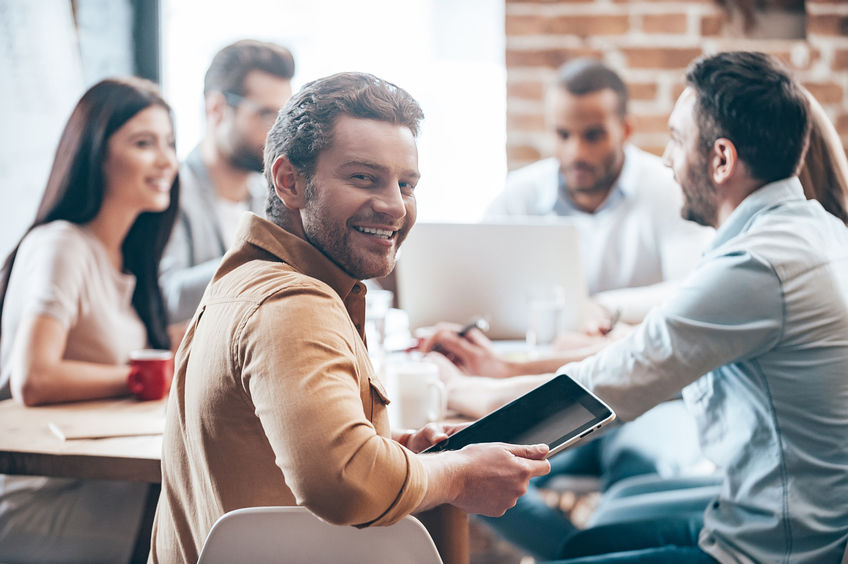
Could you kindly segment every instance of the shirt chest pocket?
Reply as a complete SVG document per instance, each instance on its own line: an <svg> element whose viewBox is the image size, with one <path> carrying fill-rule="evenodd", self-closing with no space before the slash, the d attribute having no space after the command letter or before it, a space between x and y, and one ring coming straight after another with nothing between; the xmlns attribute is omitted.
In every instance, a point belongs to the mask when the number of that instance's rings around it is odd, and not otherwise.
<svg viewBox="0 0 848 564"><path fill-rule="evenodd" d="M387 406L390 402L387 392L382 382L373 375L368 375L368 391L370 406L369 418L372 423L380 434L387 434L389 429L389 424Z"/></svg>
<svg viewBox="0 0 848 564"><path fill-rule="evenodd" d="M390 402L387 392L382 382L373 375L368 375L368 381L372 400L384 406L389 404Z"/></svg>

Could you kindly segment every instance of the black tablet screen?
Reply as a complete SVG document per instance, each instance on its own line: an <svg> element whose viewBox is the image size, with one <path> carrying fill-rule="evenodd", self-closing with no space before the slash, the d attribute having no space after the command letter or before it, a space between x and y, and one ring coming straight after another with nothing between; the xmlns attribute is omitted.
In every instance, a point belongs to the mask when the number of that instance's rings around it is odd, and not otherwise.
<svg viewBox="0 0 848 564"><path fill-rule="evenodd" d="M469 444L487 442L502 442L516 444L530 444L547 443L552 450L567 441L594 428L613 415L605 405L564 373L549 381L479 420L445 440L429 448L426 452L457 450Z"/></svg>

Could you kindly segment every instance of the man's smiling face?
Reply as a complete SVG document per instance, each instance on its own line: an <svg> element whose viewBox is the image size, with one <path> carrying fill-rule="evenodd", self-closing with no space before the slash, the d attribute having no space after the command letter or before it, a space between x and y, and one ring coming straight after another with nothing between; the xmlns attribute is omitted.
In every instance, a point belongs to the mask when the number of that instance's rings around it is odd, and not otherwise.
<svg viewBox="0 0 848 564"><path fill-rule="evenodd" d="M313 176L309 178L306 192L307 200L301 214L305 238L354 278L365 279L387 275L394 268L396 253L415 221L417 212L414 190L419 178L417 148L413 134L407 127L387 122L341 115L334 124L331 144L318 155Z"/></svg>

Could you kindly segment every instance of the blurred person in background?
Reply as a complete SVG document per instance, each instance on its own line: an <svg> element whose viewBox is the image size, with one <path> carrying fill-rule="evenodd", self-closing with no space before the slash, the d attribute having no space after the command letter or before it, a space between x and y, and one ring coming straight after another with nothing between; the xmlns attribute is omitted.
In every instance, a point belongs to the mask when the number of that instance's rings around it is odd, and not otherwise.
<svg viewBox="0 0 848 564"><path fill-rule="evenodd" d="M668 293L665 282L679 279L689 273L713 234L711 229L684 221L679 215L682 199L679 187L659 158L638 148L629 142L633 128L628 113L629 93L623 80L613 69L596 59L578 58L561 65L547 95L547 123L555 138L553 156L509 173L504 191L489 206L485 214L485 220L521 217L565 217L578 228L588 291L602 308L589 318L591 334L603 333L613 312L624 322L636 323Z"/></svg>
<svg viewBox="0 0 848 564"><path fill-rule="evenodd" d="M807 91L811 113L811 124L810 143L799 177L807 198L818 200L828 212L848 224L848 161L839 134L819 102Z"/></svg>
<svg viewBox="0 0 848 564"><path fill-rule="evenodd" d="M241 40L223 48L214 57L205 75L204 90L206 129L200 144L190 153L180 167L182 193L179 217L162 262L160 276L170 320L174 324L187 321L192 315L221 258L234 240L240 216L246 211L263 215L267 188L262 173L265 138L280 109L292 95L291 80L295 70L294 60L288 49L276 44L251 40Z"/></svg>
<svg viewBox="0 0 848 564"><path fill-rule="evenodd" d="M158 265L176 217L178 202L177 163L171 110L152 82L130 78L104 80L91 87L76 105L63 132L35 221L5 262L0 280L0 344L2 375L0 394L30 406L127 395L130 351L147 348L169 349L165 308L158 282ZM127 562L133 552L149 488L148 484L0 475L0 562ZM145 545L150 541L146 535L138 540Z"/></svg>

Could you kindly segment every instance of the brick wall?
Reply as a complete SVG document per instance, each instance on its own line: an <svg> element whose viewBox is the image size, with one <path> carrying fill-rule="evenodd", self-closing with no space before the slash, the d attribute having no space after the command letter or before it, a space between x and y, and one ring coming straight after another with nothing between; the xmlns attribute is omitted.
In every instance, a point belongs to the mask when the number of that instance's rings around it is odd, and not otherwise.
<svg viewBox="0 0 848 564"><path fill-rule="evenodd" d="M666 121L675 100L683 88L683 71L692 59L702 54L735 49L750 49L768 52L781 58L823 105L833 120L845 143L848 139L848 0L808 0L804 2L806 37L802 39L741 39L740 18L732 18L713 0L505 0L507 91L507 153L510 170L551 154L552 136L545 130L543 96L546 85L554 78L556 67L574 56L596 56L619 71L627 83L631 94L630 112L634 123L633 143L645 149L661 155L667 140Z"/></svg>

